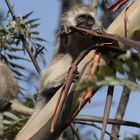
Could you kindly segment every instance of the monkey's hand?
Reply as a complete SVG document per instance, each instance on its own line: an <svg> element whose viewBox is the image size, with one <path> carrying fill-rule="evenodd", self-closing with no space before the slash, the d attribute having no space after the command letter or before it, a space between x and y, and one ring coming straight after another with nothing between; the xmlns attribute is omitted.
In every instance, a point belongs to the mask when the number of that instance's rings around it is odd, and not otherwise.
<svg viewBox="0 0 140 140"><path fill-rule="evenodd" d="M61 25L60 32L59 33L60 37L61 47L64 46L64 49L66 45L67 47L68 40L68 36L70 33L71 32L69 26L67 25Z"/></svg>
<svg viewBox="0 0 140 140"><path fill-rule="evenodd" d="M68 35L71 31L68 25L61 25L61 28L60 35L65 35L63 34Z"/></svg>
<svg viewBox="0 0 140 140"><path fill-rule="evenodd" d="M100 27L94 30L99 34L107 33L105 32L107 31L103 28Z"/></svg>

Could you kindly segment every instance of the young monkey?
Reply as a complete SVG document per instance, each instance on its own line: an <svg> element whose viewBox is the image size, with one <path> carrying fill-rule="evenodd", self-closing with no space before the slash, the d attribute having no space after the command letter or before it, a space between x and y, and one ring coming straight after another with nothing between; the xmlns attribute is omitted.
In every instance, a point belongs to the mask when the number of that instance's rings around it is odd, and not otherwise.
<svg viewBox="0 0 140 140"><path fill-rule="evenodd" d="M53 59L49 66L43 71L41 75L40 90L37 103L35 110L41 110L41 109L50 99L64 82L67 73L70 67L73 62L83 50L87 49L87 47L93 45L93 39L88 36L80 34L81 33L76 32L69 35L66 35L68 31L68 27L70 26L74 26L83 28L91 30L95 30L98 32L102 31L101 25L96 15L96 9L93 7L89 5L77 5L73 7L68 11L62 15L61 21L61 25L57 41L56 48Z"/></svg>

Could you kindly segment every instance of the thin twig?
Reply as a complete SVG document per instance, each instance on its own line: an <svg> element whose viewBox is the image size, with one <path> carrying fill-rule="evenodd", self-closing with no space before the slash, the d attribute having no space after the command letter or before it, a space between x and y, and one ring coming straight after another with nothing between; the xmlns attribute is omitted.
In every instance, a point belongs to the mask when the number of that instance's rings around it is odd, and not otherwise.
<svg viewBox="0 0 140 140"><path fill-rule="evenodd" d="M124 85L123 90L119 103L115 116L115 119L119 120L119 121L123 120L124 115L129 101L130 96L130 92L132 92L125 86ZM120 127L120 126L113 125L112 127L111 134L117 137L119 135ZM113 138L110 139L113 140Z"/></svg>
<svg viewBox="0 0 140 140"><path fill-rule="evenodd" d="M119 120L115 119L111 119L109 118L107 122L107 123L113 125L111 124L118 125L122 125L132 127L140 128L140 123L139 123L132 121ZM103 121L103 117L91 116L83 115L79 115L75 118L74 122L81 121L89 121L93 122L102 123Z"/></svg>
<svg viewBox="0 0 140 140"><path fill-rule="evenodd" d="M122 120L123 120L124 115L126 111L127 106L129 101L130 96L130 92L131 92L129 88L125 86L124 85L121 97L119 103L115 116L115 119ZM121 126L119 126L113 125L112 128L111 133L112 135L117 137L118 135L119 137L119 134ZM130 75L129 78L130 80L135 81L135 78L134 77ZM127 22L126 25L125 31L127 36L127 29L128 31L127 26ZM125 10L125 15L127 19L127 17L126 12ZM113 137L111 137L110 140L113 140Z"/></svg>
<svg viewBox="0 0 140 140"><path fill-rule="evenodd" d="M92 126L100 130L102 130L102 128L98 126L93 123L81 122L75 122L78 124L85 125ZM110 136L114 138L116 140L118 140L116 137L112 136L109 132L105 130L105 133Z"/></svg>
<svg viewBox="0 0 140 140"><path fill-rule="evenodd" d="M127 2L129 1L127 0L119 0L113 4L107 8L109 9L107 10L112 10L114 13L116 11Z"/></svg>
<svg viewBox="0 0 140 140"><path fill-rule="evenodd" d="M35 68L36 68L36 69L38 73L39 75L40 73L40 68L38 64L31 51L29 47L29 45L26 40L26 39L22 33L20 29L20 27L18 27L19 29L19 36L23 44L23 45L25 48L33 63ZM19 25L17 19L16 20L16 15L13 9L9 0L5 0L6 3L8 8L9 8L9 12L10 12L13 19L17 24L18 25Z"/></svg>
<svg viewBox="0 0 140 140"><path fill-rule="evenodd" d="M70 125L70 126L74 134L77 138L78 140L82 140L82 138L75 128L73 124Z"/></svg>
<svg viewBox="0 0 140 140"><path fill-rule="evenodd" d="M101 39L108 42L109 40L112 41L118 41L122 43L130 48L134 48L138 51L140 52L140 44L139 42L128 38L122 37L121 36L107 33L99 34L97 33L93 30L88 30L83 28L75 27L71 26L70 28L74 31L78 31L84 34L87 34L95 37L99 37L100 41Z"/></svg>
<svg viewBox="0 0 140 140"><path fill-rule="evenodd" d="M10 13L11 13L13 20L16 20L16 15L13 9L9 0L5 0L6 3L8 7Z"/></svg>
<svg viewBox="0 0 140 140"><path fill-rule="evenodd" d="M97 51L95 51L93 61L91 68L91 69L88 76L88 80L92 80L97 70L98 64L100 60L101 55L102 54ZM93 88L89 87L87 90L86 96L83 98L88 99L90 100L92 96L92 94Z"/></svg>
<svg viewBox="0 0 140 140"><path fill-rule="evenodd" d="M70 87L74 76L77 70L77 66L82 59L79 56L78 58L73 64L69 71L67 80L65 82L63 86L62 91L59 98L56 109L54 113L53 118L51 124L51 132L53 132L56 124L56 122L59 116L61 110L65 101ZM97 47L101 46L105 46L109 43L111 43L111 45L116 43L116 41L124 40L125 43L129 43L122 38L118 37L114 35L114 36L110 34L105 34L101 35L96 33L96 32L80 28L70 26L72 27L68 27L71 29L70 35L71 33L72 35L73 31L77 31L88 34L94 36L98 37L98 41L97 42L95 46ZM78 107L79 106L84 106L89 99L93 95L92 92L92 88L89 87L87 93L84 98L82 102L83 103L78 103ZM93 69L92 72L93 72L90 77L93 77L96 71L98 62L99 62L100 58L100 52L98 55L98 52L95 56L95 60L94 58L95 63L92 68ZM76 104L76 108L75 106L74 109L71 120L75 118L75 117L78 113L80 111L79 107L78 108ZM78 60L79 58L81 59L80 61ZM134 42L131 43L134 44ZM99 45L96 45L98 44L99 42ZM85 54L84 50L82 53L84 52ZM88 51L90 50L89 48ZM102 38L102 42L101 40ZM96 60L97 58L97 62Z"/></svg>
<svg viewBox="0 0 140 140"><path fill-rule="evenodd" d="M85 107L84 106L90 99L92 97L95 95L96 91L93 92L93 88L89 88L91 89L87 90L87 94L84 94L84 96L82 102L78 102L78 103L74 108L73 112L70 118L71 121L74 120L74 119L80 111L81 108ZM97 69L97 66L99 62L100 58L100 53L96 52L95 51L95 55L93 61L94 62L91 69L90 74L90 75L94 76ZM80 105L80 109L79 108Z"/></svg>
<svg viewBox="0 0 140 140"><path fill-rule="evenodd" d="M51 133L54 131L57 119L58 119L59 115L65 101L70 87L72 83L74 77L77 71L77 66L81 61L91 50L91 48L88 49L83 51L74 62L71 67L68 73L67 79L66 80L63 86L62 91L59 97L58 102L56 106L56 108L52 119L51 126Z"/></svg>
<svg viewBox="0 0 140 140"><path fill-rule="evenodd" d="M102 126L101 136L101 140L104 140L105 131L106 129L107 123L109 116L111 106L112 102L113 95L114 91L114 86L108 86L107 96L106 101L104 112L104 114Z"/></svg>
<svg viewBox="0 0 140 140"><path fill-rule="evenodd" d="M86 55L92 50L96 49L100 51L104 50L105 49L109 48L109 50L114 52L114 51L118 53L122 53L120 54L127 52L124 50L116 47L110 46L106 46L106 43L100 43L102 44L94 45L88 49L83 51L78 57L72 65L68 73L67 79L66 80L63 86L62 91L59 97L54 113L51 124L51 132L53 132L56 124L56 122L59 116L61 110L66 99L68 92L73 80L74 76L75 75L77 70L77 66ZM90 74L93 74L91 75L90 75L90 79L94 77L93 76L95 73L97 65L98 62L96 61L99 61L100 54L96 53L98 54L95 58L93 62L94 65L91 70ZM83 97L87 99L84 99L88 101L89 99L88 95L90 95L91 97L92 91L93 90L88 90L88 94ZM79 109L78 109L81 105L83 103L77 103L79 104L75 106L74 113L76 108L77 112ZM86 101L85 102L86 104Z"/></svg>

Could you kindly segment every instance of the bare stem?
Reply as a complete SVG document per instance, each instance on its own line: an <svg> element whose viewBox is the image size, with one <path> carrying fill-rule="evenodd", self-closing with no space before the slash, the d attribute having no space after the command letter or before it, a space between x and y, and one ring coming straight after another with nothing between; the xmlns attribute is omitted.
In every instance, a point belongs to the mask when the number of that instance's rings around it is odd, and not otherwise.
<svg viewBox="0 0 140 140"><path fill-rule="evenodd" d="M140 128L140 123L139 123L132 121L119 120L115 119L111 119L109 118L107 123L109 124L118 125L128 126L133 127ZM102 123L103 121L103 117L91 116L83 115L79 115L75 118L74 122L84 121L88 121L93 122Z"/></svg>
<svg viewBox="0 0 140 140"><path fill-rule="evenodd" d="M102 127L101 136L101 140L104 140L105 131L106 129L107 123L109 116L111 106L112 102L113 95L114 91L114 86L108 86L107 96L106 101L104 112L103 122Z"/></svg>

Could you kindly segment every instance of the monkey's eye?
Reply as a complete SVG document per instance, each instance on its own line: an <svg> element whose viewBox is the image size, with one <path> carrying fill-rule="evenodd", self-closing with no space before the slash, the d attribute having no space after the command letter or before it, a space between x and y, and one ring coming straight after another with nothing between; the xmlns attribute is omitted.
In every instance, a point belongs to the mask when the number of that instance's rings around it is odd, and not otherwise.
<svg viewBox="0 0 140 140"><path fill-rule="evenodd" d="M93 25L95 23L95 19L90 16L88 18L88 23L89 25Z"/></svg>
<svg viewBox="0 0 140 140"><path fill-rule="evenodd" d="M78 18L79 21L82 22L85 20L86 16L87 15L82 14L84 15L79 15Z"/></svg>

